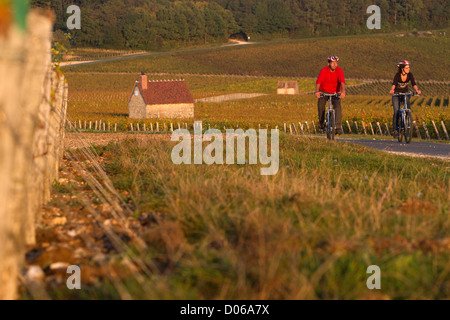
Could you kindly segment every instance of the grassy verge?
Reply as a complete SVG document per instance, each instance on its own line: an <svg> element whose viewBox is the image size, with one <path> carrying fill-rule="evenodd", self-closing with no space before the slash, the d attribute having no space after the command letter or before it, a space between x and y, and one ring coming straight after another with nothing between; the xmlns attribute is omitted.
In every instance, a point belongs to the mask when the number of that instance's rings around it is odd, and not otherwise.
<svg viewBox="0 0 450 320"><path fill-rule="evenodd" d="M280 170L276 176L260 176L259 166L243 165L174 165L169 158L175 143L166 141L138 142L132 140L98 149L99 154L107 154L106 169L116 188L128 195L126 200L133 208L136 219L147 216L154 217L141 235L149 249L143 257L147 264L157 266L158 271L146 279L146 290L133 278L125 278L126 288L133 298L170 299L361 299L370 297L400 299L431 299L450 298L450 256L449 181L448 162L389 155L360 146L341 143L332 143L319 139L296 139L282 135L280 139ZM117 298L119 294L106 282L103 286L87 287L79 293L59 292L59 297ZM381 289L375 293L368 290L366 268L377 264L381 269Z"/></svg>

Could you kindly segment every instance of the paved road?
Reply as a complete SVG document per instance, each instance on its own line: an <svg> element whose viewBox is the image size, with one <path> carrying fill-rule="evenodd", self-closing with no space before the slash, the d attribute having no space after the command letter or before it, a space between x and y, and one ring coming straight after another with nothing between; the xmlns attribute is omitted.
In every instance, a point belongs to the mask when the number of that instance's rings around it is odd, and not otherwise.
<svg viewBox="0 0 450 320"><path fill-rule="evenodd" d="M446 159L450 159L450 144L438 143L427 142L423 141L413 141L409 144L401 143L396 142L398 141L380 140L364 140L354 139L338 138L335 140L346 142L358 144L366 146L372 148L389 152L399 153L407 155L411 155L425 157L431 156L432 157L437 157Z"/></svg>

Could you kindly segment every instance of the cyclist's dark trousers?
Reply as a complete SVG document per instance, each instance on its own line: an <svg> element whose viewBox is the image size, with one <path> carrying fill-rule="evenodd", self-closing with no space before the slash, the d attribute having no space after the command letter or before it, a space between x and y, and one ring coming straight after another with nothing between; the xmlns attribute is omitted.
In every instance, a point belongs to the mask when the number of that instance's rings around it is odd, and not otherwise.
<svg viewBox="0 0 450 320"><path fill-rule="evenodd" d="M399 122L397 122L398 112L400 104L400 102L405 98L398 96L393 96L392 98L393 112L394 110L393 119L393 127L394 131L397 131ZM410 105L410 96L407 96L407 103L409 107Z"/></svg>
<svg viewBox="0 0 450 320"><path fill-rule="evenodd" d="M341 100L340 98L336 97L332 97L332 101L333 107L335 111L336 129L336 133L342 134L343 133L341 121L342 121ZM331 97L322 97L318 99L318 105L319 125L322 129L324 126L325 119L326 115L325 110L326 110L325 106L329 103L328 100Z"/></svg>

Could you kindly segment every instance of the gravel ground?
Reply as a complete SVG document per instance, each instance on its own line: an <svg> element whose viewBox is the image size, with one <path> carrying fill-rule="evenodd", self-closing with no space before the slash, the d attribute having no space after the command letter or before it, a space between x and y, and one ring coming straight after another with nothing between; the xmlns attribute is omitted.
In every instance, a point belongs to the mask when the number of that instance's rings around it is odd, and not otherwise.
<svg viewBox="0 0 450 320"><path fill-rule="evenodd" d="M85 147L91 145L96 145L100 146L107 145L110 141L118 142L122 140L129 139L137 139L141 141L160 140L166 140L170 142L171 134L155 134L113 133L66 133L64 142L65 148L74 149Z"/></svg>

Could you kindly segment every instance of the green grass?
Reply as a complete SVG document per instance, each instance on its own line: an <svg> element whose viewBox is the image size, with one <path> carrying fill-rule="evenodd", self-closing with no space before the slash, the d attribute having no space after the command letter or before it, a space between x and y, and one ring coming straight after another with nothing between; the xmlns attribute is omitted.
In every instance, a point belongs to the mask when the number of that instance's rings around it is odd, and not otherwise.
<svg viewBox="0 0 450 320"><path fill-rule="evenodd" d="M449 182L448 162L391 155L360 146L315 139L300 139L282 135L280 139L280 170L276 176L266 177L259 175L259 165L174 165L169 158L174 143L165 141L139 142L131 140L101 148L110 152L106 160L106 169L116 188L128 192L133 212L156 214L160 216L159 221L148 226L141 236L150 248L142 257L148 264L155 264L160 271L146 279L146 286L139 285L134 278L125 279L126 288L133 298L161 299L358 299L374 295L366 287L367 267L374 264L380 266L382 289L375 294L394 299L450 299L449 253L448 249L450 226L448 198ZM105 284L89 288L80 293L63 293L64 297L102 298L119 297L113 286Z"/></svg>
<svg viewBox="0 0 450 320"><path fill-rule="evenodd" d="M119 61L80 66L75 66L64 69L69 71L116 72L159 72L213 74L230 74L266 76L301 77L316 77L322 67L326 65L326 57L332 53L338 55L341 59L340 65L344 70L346 76L350 78L373 79L392 79L396 71L396 63L403 58L412 62L412 70L418 80L448 80L448 73L449 63L446 58L446 49L448 45L448 37L432 37L428 38L412 37L400 38L390 35L375 37L367 36L336 38L316 38L285 42L266 42L249 46L219 48L160 53L156 55Z"/></svg>

